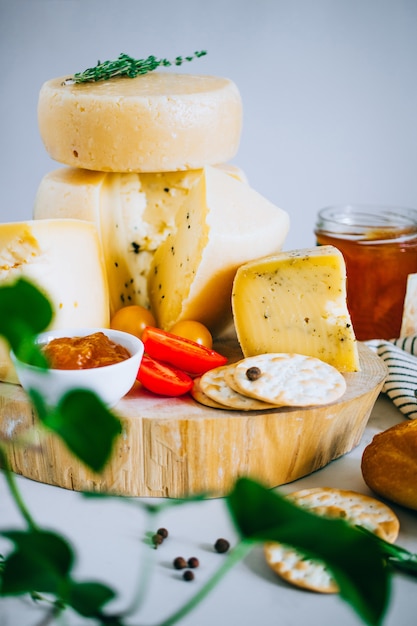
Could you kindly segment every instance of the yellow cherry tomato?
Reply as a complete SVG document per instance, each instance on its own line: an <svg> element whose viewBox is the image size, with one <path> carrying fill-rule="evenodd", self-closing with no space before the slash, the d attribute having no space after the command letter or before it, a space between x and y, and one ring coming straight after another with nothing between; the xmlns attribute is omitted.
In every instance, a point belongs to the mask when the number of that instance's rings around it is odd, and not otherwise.
<svg viewBox="0 0 417 626"><path fill-rule="evenodd" d="M110 326L111 329L127 332L141 339L143 331L146 326L156 326L156 322L152 312L140 305L129 305L118 310L111 319Z"/></svg>
<svg viewBox="0 0 417 626"><path fill-rule="evenodd" d="M210 349L212 348L213 341L212 336L208 328L198 321L190 320L183 320L176 323L170 330L170 332L179 336L193 341Z"/></svg>

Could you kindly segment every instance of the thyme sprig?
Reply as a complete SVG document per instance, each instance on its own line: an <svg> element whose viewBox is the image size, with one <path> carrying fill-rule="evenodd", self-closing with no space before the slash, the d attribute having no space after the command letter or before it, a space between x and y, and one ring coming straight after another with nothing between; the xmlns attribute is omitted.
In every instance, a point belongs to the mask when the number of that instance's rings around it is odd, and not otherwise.
<svg viewBox="0 0 417 626"><path fill-rule="evenodd" d="M145 59L136 59L122 52L115 61L108 60L103 62L98 61L96 66L89 68L82 72L75 73L72 77L65 80L63 84L69 85L70 84L103 81L118 77L127 77L131 78L151 72L160 67L168 67L174 65L179 66L196 58L200 58L208 53L204 50L200 51L196 51L193 55L185 56L178 56L172 61L165 58L159 59L154 56L149 56Z"/></svg>

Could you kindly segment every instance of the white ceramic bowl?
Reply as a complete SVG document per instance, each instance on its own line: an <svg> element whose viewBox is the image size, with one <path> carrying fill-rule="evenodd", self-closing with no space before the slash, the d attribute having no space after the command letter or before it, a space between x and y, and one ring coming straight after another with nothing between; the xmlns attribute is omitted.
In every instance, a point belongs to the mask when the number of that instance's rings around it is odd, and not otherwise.
<svg viewBox="0 0 417 626"><path fill-rule="evenodd" d="M74 388L91 390L96 393L109 408L114 406L133 387L144 351L143 341L126 332L102 328L73 328L47 331L37 335L35 340L37 344L44 344L58 337L79 337L88 335L98 332L103 332L110 340L123 346L130 352L131 357L115 364L95 368L76 370L44 369L21 362L11 351L11 356L17 375L22 386L25 390L34 389L42 394L48 406L54 406L65 393Z"/></svg>

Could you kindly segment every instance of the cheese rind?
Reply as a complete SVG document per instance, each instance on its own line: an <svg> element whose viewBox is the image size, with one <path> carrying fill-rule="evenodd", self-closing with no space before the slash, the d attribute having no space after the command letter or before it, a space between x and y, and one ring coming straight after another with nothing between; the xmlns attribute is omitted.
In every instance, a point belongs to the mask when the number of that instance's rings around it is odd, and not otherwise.
<svg viewBox="0 0 417 626"><path fill-rule="evenodd" d="M59 220L49 220L6 223L0 225L0 284L9 284L22 277L32 282L49 298L54 310L54 318L49 328L109 327L109 307L108 290L103 257L95 227L88 222L77 220ZM17 378L10 360L8 347L3 340L0 347L0 380L17 383Z"/></svg>
<svg viewBox="0 0 417 626"><path fill-rule="evenodd" d="M151 308L160 327L170 329L178 320L191 319L200 321L216 334L231 322L231 293L234 276L239 266L248 261L280 250L289 229L289 219L287 213L271 203L250 187L216 168L208 167L202 170L185 202L178 212L176 218L176 229L155 252L149 274L148 289Z"/></svg>
<svg viewBox="0 0 417 626"><path fill-rule="evenodd" d="M53 159L66 165L100 171L123 172L161 172L200 168L205 165L226 162L234 157L239 145L242 122L242 104L237 86L229 79L211 76L200 76L162 72L153 72L134 78L123 78L80 84L63 84L67 77L53 78L41 86L38 103L38 125L46 150Z"/></svg>
<svg viewBox="0 0 417 626"><path fill-rule="evenodd" d="M360 370L357 345L346 301L346 271L343 256L340 251L330 245L285 252L246 264L237 271L233 286L232 302L234 322L239 343L245 356L278 352L290 352L316 357L344 372Z"/></svg>

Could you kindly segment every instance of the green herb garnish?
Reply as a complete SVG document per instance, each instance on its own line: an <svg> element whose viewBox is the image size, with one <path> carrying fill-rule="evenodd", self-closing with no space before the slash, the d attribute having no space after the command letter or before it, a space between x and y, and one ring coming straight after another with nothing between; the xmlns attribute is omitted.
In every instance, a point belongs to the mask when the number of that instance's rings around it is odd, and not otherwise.
<svg viewBox="0 0 417 626"><path fill-rule="evenodd" d="M63 84L68 84L103 81L118 77L126 77L133 78L153 71L159 67L168 67L173 65L180 66L185 62L189 62L196 58L204 56L208 53L204 50L195 52L190 56L178 56L172 61L164 58L159 60L154 56L149 56L145 59L135 59L125 53L121 53L117 59L113 61L106 61L102 62L98 61L95 67L89 68L82 72L75 73L73 77L66 79Z"/></svg>

